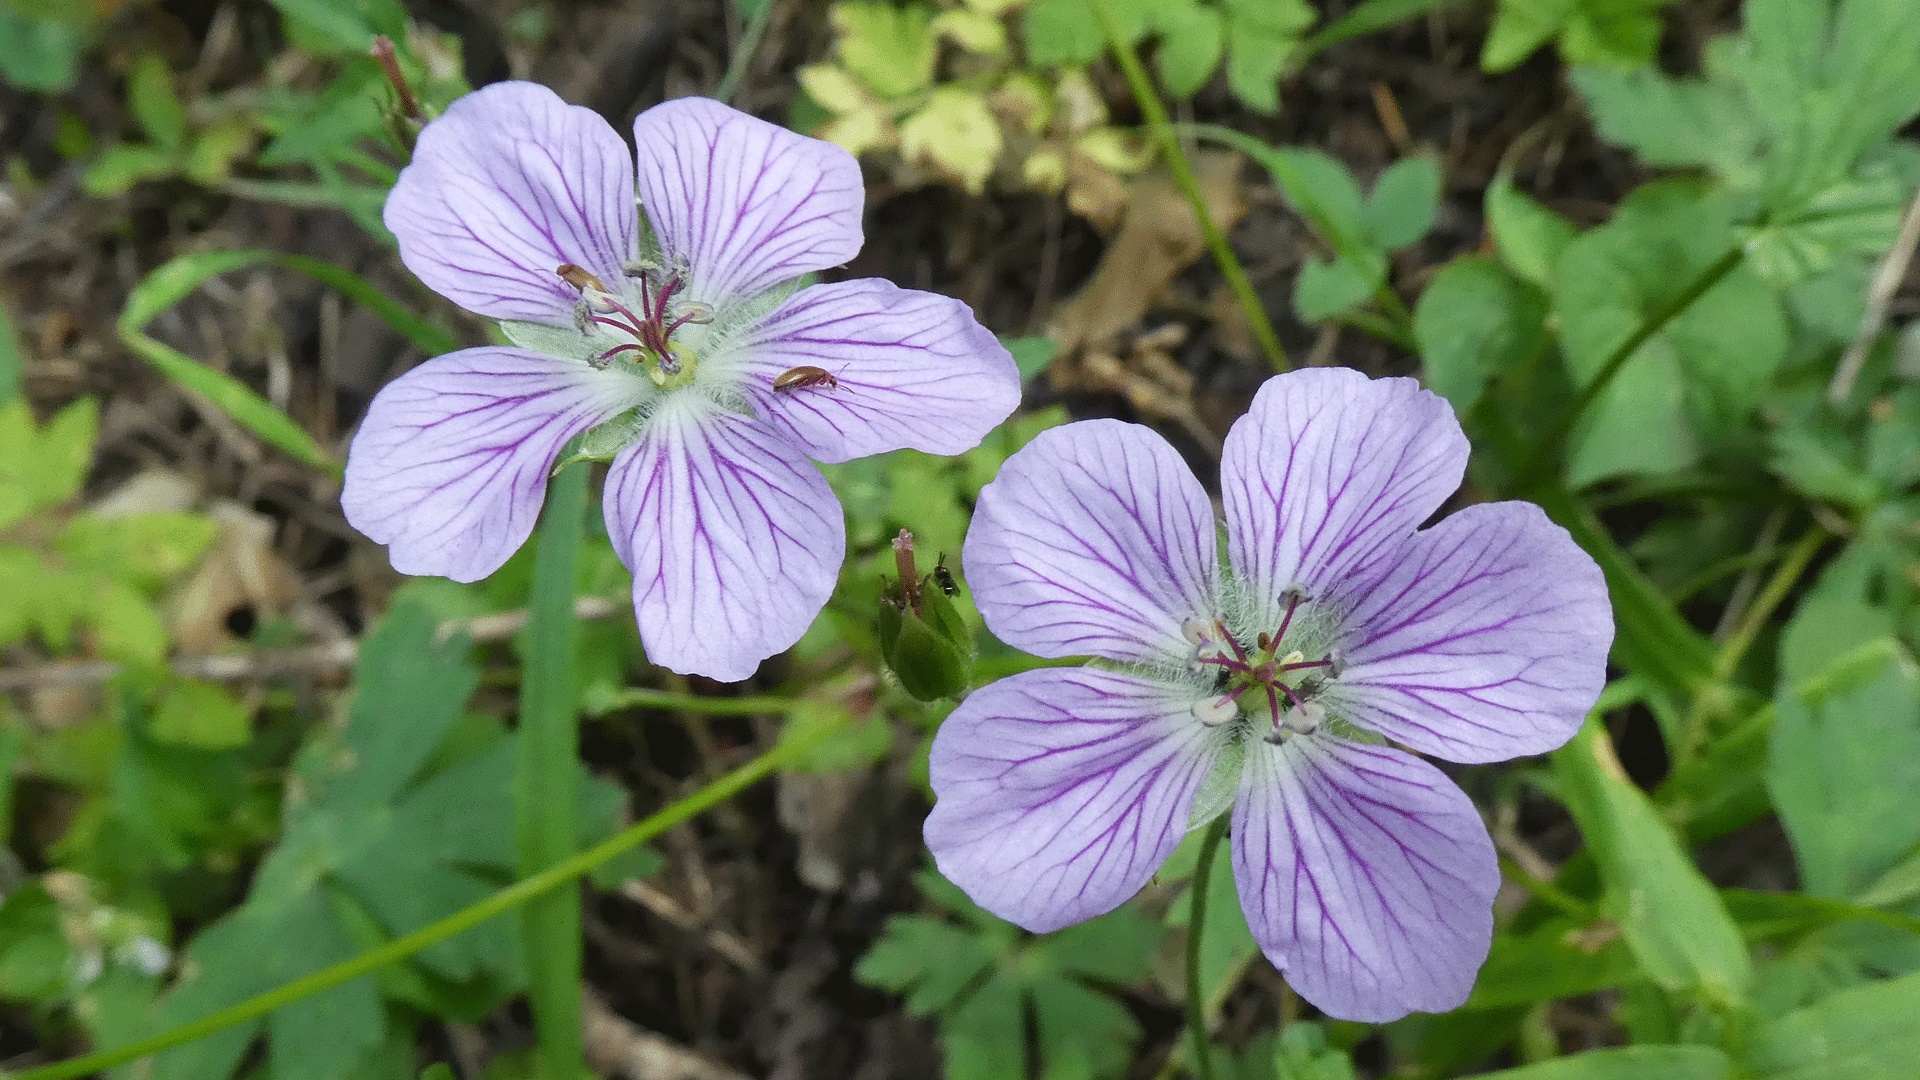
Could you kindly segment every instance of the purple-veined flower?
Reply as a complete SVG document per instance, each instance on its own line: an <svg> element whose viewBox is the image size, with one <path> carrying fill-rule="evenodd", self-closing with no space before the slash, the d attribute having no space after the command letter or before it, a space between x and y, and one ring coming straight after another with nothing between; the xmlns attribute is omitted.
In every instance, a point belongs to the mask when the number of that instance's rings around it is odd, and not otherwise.
<svg viewBox="0 0 1920 1080"><path fill-rule="evenodd" d="M1332 1016L1376 1022L1460 1005L1489 949L1498 869L1488 833L1467 795L1415 753L1475 764L1544 752L1570 739L1601 690L1613 619L1598 565L1534 505L1514 501L1473 505L1419 530L1462 481L1469 446L1448 404L1408 379L1371 380L1347 369L1307 369L1270 378L1226 438L1221 468L1227 565L1220 566L1214 510L1200 485L1167 441L1140 426L1099 419L1047 430L1011 458L981 494L962 554L985 623L1004 642L1042 657L1095 656L1094 666L1030 670L975 690L946 719L931 748L931 781L938 799L924 830L939 869L990 912L1041 933L1112 910L1137 892L1187 832L1231 809L1231 863L1246 918L1259 945L1301 995Z"/></svg>
<svg viewBox="0 0 1920 1080"><path fill-rule="evenodd" d="M396 570L472 582L496 570L530 535L560 451L578 437L574 456L611 461L602 507L615 550L633 574L636 617L649 660L678 671L737 681L798 639L829 598L844 556L845 526L838 501L815 466L906 447L949 455L971 449L1018 404L1018 374L1010 356L960 301L871 279L805 286L802 276L846 261L861 248L862 178L851 154L704 99L670 100L636 118L637 158L603 119L537 85L509 81L464 95L425 128L384 209L404 262L426 285L470 311L498 320L512 346L471 348L424 362L376 395L350 449L341 504L354 527L387 547ZM816 368L831 378L791 378L793 368Z"/></svg>

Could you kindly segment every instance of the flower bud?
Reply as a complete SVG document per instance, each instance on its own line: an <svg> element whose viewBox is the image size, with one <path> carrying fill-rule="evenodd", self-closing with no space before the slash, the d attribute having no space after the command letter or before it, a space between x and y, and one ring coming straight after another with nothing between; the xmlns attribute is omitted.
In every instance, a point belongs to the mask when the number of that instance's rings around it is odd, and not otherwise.
<svg viewBox="0 0 1920 1080"><path fill-rule="evenodd" d="M970 684L973 643L971 632L940 588L921 589L919 613L884 596L878 606L878 634L883 658L908 693L922 702L957 696Z"/></svg>

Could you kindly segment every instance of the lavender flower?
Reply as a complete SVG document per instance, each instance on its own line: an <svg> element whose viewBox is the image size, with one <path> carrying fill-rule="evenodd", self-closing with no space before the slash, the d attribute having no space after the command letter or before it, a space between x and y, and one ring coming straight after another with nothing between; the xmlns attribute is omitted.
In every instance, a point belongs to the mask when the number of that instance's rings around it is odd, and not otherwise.
<svg viewBox="0 0 1920 1080"><path fill-rule="evenodd" d="M1447 403L1406 379L1371 381L1352 371L1315 368L1271 378L1227 437L1222 464L1228 568L1218 566L1215 517L1206 494L1169 444L1143 427L1099 419L1042 432L982 492L962 555L988 627L1008 644L1045 657L1092 655L1104 665L1032 670L977 689L944 721L931 750L931 780L938 799L924 830L939 869L989 911L1041 933L1114 909L1144 884L1185 834L1229 809L1233 872L1253 936L1301 995L1335 1017L1375 1021L1460 1005L1488 951L1498 871L1489 836L1469 799L1435 767L1391 743L1457 762L1489 762L1556 748L1573 734L1600 691L1613 625L1602 576L1594 561L1531 503L1476 504L1417 532L1461 481L1469 447Z"/></svg>
<svg viewBox="0 0 1920 1080"><path fill-rule="evenodd" d="M870 279L801 287L800 276L846 261L861 248L862 185L856 161L846 152L700 98L668 101L635 120L639 172L619 135L595 114L530 83L500 83L461 97L424 130L384 209L406 265L429 286L472 312L499 320L513 347L471 348L423 363L378 393L350 449L341 504L354 527L388 547L396 570L473 581L495 571L530 535L559 452L578 437L576 456L611 461L603 509L616 552L633 573L636 616L649 659L678 671L737 681L798 639L829 597L845 552L844 520L833 493L809 458L832 463L903 447L950 455L973 447L1018 404L1018 378L1012 358L959 301Z"/></svg>

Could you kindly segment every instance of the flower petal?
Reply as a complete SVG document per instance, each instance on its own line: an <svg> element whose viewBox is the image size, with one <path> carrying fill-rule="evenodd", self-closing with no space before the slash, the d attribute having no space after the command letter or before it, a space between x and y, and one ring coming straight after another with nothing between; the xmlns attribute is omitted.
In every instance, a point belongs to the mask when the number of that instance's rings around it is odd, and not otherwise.
<svg viewBox="0 0 1920 1080"><path fill-rule="evenodd" d="M1216 530L1210 501L1185 463L1164 438L1144 427L1112 420L1091 420L1045 430L1005 462L997 478L981 491L963 550L964 569L987 627L1007 645L1044 657L1091 655L1117 660L1186 665L1194 650L1181 631L1189 617L1215 618Z"/></svg>
<svg viewBox="0 0 1920 1080"><path fill-rule="evenodd" d="M720 368L744 390L758 415L817 460L839 462L905 447L941 455L959 454L974 447L1020 403L1019 375L1011 356L960 301L931 293L902 289L878 278L812 286L793 296L703 364ZM790 368L814 366L832 375L837 384L776 390L773 382Z"/></svg>
<svg viewBox="0 0 1920 1080"><path fill-rule="evenodd" d="M685 297L720 307L732 299L753 295L783 281L845 262L860 250L864 186L856 159L838 146L797 134L705 98L682 98L648 109L635 120L641 201L666 256L691 270Z"/></svg>
<svg viewBox="0 0 1920 1080"><path fill-rule="evenodd" d="M411 163L403 170L385 205L384 222L398 240L403 262L429 287L468 310L492 318L568 324L579 295L554 273L564 263L578 264L618 290L624 264L636 254L637 227L632 159L620 136L592 110L568 105L544 85L503 81L462 96L422 130Z"/></svg>
<svg viewBox="0 0 1920 1080"><path fill-rule="evenodd" d="M636 619L649 660L676 671L730 682L749 678L762 660L791 646L806 630L832 593L845 552L844 519L837 499L818 470L795 449L760 424L689 393L670 394L649 421L640 440L619 454L611 466L604 498L606 520L616 552L633 574Z"/></svg>
<svg viewBox="0 0 1920 1080"><path fill-rule="evenodd" d="M1461 762L1485 762L1550 751L1573 736L1602 689L1613 624L1605 581L1597 563L1537 507L1520 501L1469 506L1411 538L1384 577L1358 598L1346 630L1345 670L1325 698L1336 714L1426 754Z"/></svg>
<svg viewBox="0 0 1920 1080"><path fill-rule="evenodd" d="M1187 831L1190 804L1226 742L1227 728L1205 728L1189 711L1199 691L1090 667L1030 670L974 690L942 723L931 748L929 771L937 801L925 824L925 839L940 871L988 911L1035 932L1046 932L1102 914L1125 902L1149 879Z"/></svg>
<svg viewBox="0 0 1920 1080"><path fill-rule="evenodd" d="M640 403L652 390L648 384L616 370L596 371L579 362L513 348L487 347L459 351L425 362L384 387L373 399L349 450L340 502L350 525L388 547L394 569L407 574L444 576L466 583L495 571L528 538L542 506L547 479L559 451L570 438Z"/></svg>
<svg viewBox="0 0 1920 1080"><path fill-rule="evenodd" d="M1458 487L1464 473L1469 447L1449 404L1408 378L1373 380L1349 369L1317 368L1294 371L1267 379L1245 416L1235 422L1225 441L1221 471L1230 561L1261 607L1262 621L1278 621L1286 607L1280 597L1288 588L1303 588L1309 598L1319 598L1406 538Z"/></svg>
<svg viewBox="0 0 1920 1080"><path fill-rule="evenodd" d="M1492 902L1500 880L1492 842L1470 799L1434 766L1395 749L1316 736L1291 738L1277 748L1251 743L1232 825L1233 872L1255 941L1300 995L1334 1018L1383 1023L1417 1010L1441 1013L1465 1001L1491 944Z"/></svg>

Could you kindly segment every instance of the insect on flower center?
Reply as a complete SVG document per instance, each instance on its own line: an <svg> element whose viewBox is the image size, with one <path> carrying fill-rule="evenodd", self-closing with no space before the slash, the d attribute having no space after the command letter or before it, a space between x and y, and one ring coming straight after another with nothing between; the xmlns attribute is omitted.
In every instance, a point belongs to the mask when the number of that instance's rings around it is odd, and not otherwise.
<svg viewBox="0 0 1920 1080"><path fill-rule="evenodd" d="M1287 635L1306 596L1295 589L1286 594L1287 610L1277 631L1256 633L1250 642L1241 642L1221 619L1189 618L1182 628L1184 636L1195 646L1191 665L1196 672L1215 671L1214 695L1193 706L1196 718L1212 727L1241 720L1270 721L1272 727L1265 740L1277 744L1289 735L1312 734L1326 721L1326 707L1313 700L1339 673L1339 665L1332 653L1310 660L1300 649L1286 647Z"/></svg>
<svg viewBox="0 0 1920 1080"><path fill-rule="evenodd" d="M674 299L686 281L683 274L644 264L627 267L627 276L635 282L638 298L618 296L592 273L570 262L555 268L558 275L581 293L574 314L576 326L588 337L614 336L616 342L587 359L589 364L603 370L617 361L638 365L657 386L670 387L691 381L696 357L693 351L672 337L684 325L711 323L714 311L706 304Z"/></svg>

